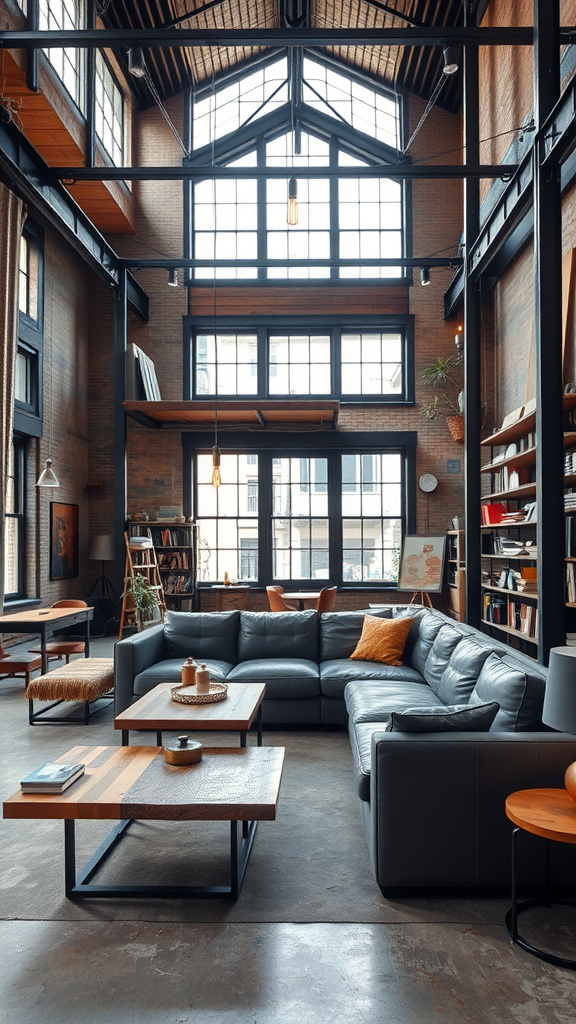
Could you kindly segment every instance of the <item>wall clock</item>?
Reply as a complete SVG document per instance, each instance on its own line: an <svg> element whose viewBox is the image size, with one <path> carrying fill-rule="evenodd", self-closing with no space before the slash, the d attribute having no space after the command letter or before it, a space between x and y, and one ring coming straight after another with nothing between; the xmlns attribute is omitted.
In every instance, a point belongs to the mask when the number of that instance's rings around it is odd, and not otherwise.
<svg viewBox="0 0 576 1024"><path fill-rule="evenodd" d="M432 493L436 488L438 484L437 478L432 473L424 473L419 477L418 484L419 488L426 494Z"/></svg>

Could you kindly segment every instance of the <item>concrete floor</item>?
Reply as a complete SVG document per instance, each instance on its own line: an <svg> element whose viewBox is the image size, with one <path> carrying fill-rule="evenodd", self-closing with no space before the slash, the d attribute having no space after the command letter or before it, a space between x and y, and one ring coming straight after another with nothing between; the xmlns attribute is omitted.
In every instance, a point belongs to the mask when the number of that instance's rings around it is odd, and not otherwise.
<svg viewBox="0 0 576 1024"><path fill-rule="evenodd" d="M438 917L445 919L377 924L203 924L155 922L154 901L150 902L148 921L131 921L129 901L123 921L105 921L96 901L84 921L0 920L0 1022L14 1024L208 1024L354 1024L370 1021L391 1024L423 1024L440 1019L446 1024L520 1022L524 1024L573 1024L576 1020L576 973L551 967L513 947L502 924L479 924L476 912L463 921L446 921L438 900ZM569 956L576 934L569 910L560 926ZM558 929L541 928L541 939L558 940ZM95 641L93 655L106 654L105 641Z"/></svg>

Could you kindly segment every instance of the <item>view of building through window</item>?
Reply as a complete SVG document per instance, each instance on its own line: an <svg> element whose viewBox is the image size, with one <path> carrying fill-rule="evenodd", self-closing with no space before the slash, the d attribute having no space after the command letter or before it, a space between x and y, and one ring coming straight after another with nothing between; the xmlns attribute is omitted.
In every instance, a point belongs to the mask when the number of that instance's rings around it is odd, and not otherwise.
<svg viewBox="0 0 576 1024"><path fill-rule="evenodd" d="M80 109L84 107L84 79L83 75L84 59L82 48L69 48L63 49L51 48L44 51L53 68L70 95ZM68 30L85 28L85 12L83 0L39 0L39 30Z"/></svg>
<svg viewBox="0 0 576 1024"><path fill-rule="evenodd" d="M217 582L227 573L232 580L259 581L260 563L270 565L270 576L277 581L327 581L336 573L342 582L393 582L397 580L403 521L402 455L397 452L343 453L335 459L305 455L279 457L267 452L239 455L222 453L221 459L222 485L216 490L211 485L212 461L210 453L196 456L197 517L199 525L199 577L201 582ZM331 548L342 552L340 565L331 564ZM260 474L270 482L268 491L262 489ZM334 505L342 509L339 518L334 517Z"/></svg>

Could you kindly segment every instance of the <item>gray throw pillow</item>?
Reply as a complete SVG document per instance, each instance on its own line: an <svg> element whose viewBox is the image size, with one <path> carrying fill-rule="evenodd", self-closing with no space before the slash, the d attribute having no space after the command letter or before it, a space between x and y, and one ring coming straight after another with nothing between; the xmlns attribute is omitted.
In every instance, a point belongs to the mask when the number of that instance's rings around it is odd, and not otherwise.
<svg viewBox="0 0 576 1024"><path fill-rule="evenodd" d="M409 709L391 713L387 731L418 732L473 731L488 731L499 709L499 705L496 701L472 706L468 704L452 705L444 705Z"/></svg>

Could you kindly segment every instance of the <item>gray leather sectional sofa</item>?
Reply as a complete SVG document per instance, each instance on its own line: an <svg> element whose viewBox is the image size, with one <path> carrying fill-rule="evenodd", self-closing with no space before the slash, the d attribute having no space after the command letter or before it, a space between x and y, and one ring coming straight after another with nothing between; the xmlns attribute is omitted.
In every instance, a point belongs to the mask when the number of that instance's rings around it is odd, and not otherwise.
<svg viewBox="0 0 576 1024"><path fill-rule="evenodd" d="M315 611L276 614L267 612L167 613L165 623L116 643L116 714L159 682L179 681L183 660L191 655L206 663L214 680L267 682L264 722L281 725L336 725L348 722L357 787L377 882L387 895L414 888L489 888L509 885L511 826L504 813L505 796L518 789L562 785L565 767L576 758L576 737L546 731L540 722L546 671L530 659L437 612L392 605L381 613L386 616L414 615L401 667L349 659L361 634L364 615L360 612L325 613L319 617ZM429 722L396 720L396 713L412 708L429 709L449 705L465 706L465 714L441 718L441 731L431 731ZM525 835L520 866L520 879L530 884L540 879L544 843ZM496 702L489 731L476 731L475 723L461 721L478 713L467 708ZM569 852L553 844L558 878L574 876Z"/></svg>

